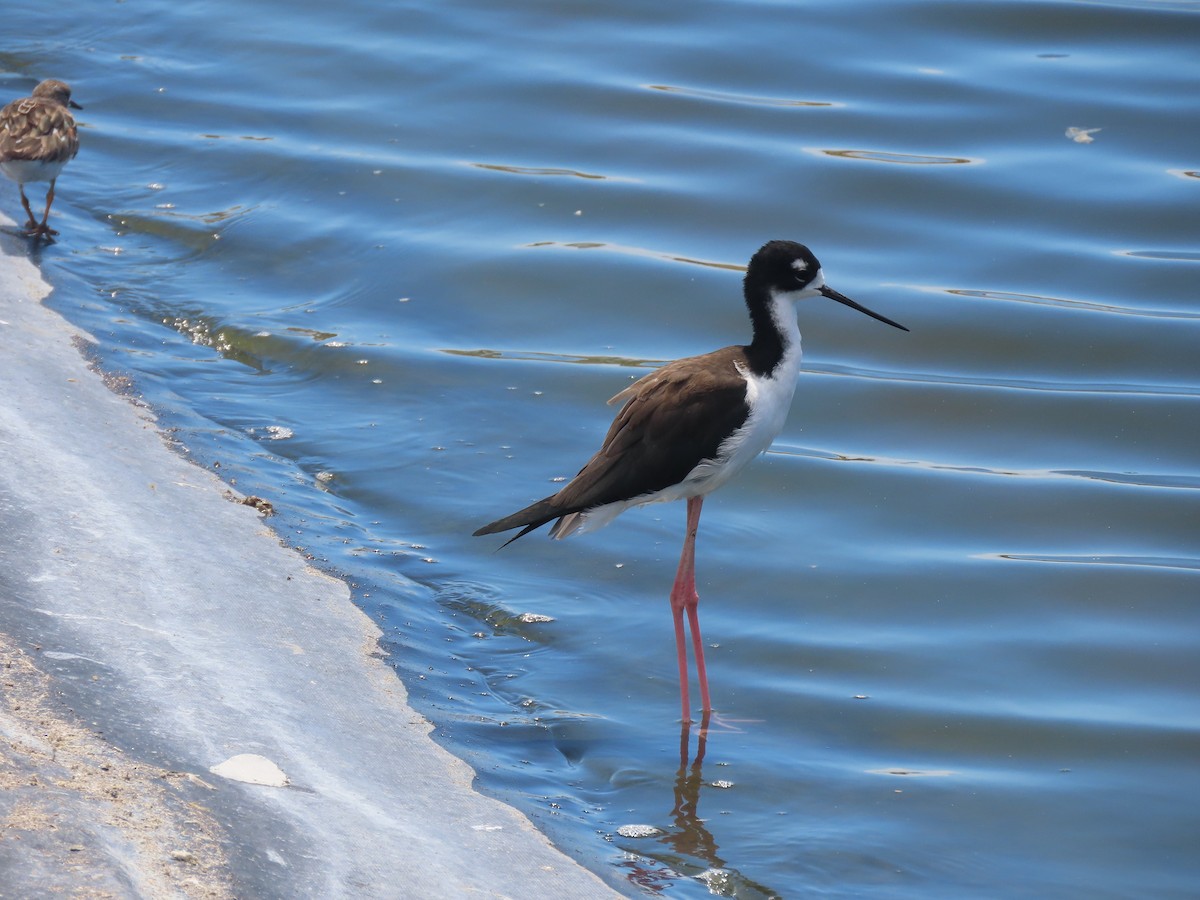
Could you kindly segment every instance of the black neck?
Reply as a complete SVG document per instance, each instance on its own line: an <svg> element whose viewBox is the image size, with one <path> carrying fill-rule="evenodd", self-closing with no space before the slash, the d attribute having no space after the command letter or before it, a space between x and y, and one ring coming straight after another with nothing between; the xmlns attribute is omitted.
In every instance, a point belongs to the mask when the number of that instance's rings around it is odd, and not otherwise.
<svg viewBox="0 0 1200 900"><path fill-rule="evenodd" d="M769 377L783 357L785 350L785 338L771 314L771 297L769 287L759 279L753 279L748 272L744 284L744 294L752 325L753 334L751 343L745 348L750 367L754 374L763 377Z"/></svg>

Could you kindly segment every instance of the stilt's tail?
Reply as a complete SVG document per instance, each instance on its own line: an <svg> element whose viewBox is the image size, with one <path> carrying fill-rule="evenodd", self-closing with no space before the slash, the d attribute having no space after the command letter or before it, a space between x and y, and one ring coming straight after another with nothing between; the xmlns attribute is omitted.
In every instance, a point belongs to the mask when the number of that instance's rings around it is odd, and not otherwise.
<svg viewBox="0 0 1200 900"><path fill-rule="evenodd" d="M553 504L553 496L543 499L519 511L483 526L474 532L474 536L479 536L507 531L524 525L522 530L503 544L501 548L547 523L564 515L563 511Z"/></svg>

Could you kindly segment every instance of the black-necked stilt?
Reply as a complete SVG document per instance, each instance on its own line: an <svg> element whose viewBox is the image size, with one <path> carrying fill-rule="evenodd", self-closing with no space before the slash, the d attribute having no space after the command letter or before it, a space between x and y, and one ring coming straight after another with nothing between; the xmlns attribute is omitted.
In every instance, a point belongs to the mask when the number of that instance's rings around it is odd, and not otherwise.
<svg viewBox="0 0 1200 900"><path fill-rule="evenodd" d="M726 482L750 460L767 449L782 428L793 396L801 359L801 340L795 309L797 301L825 296L907 332L905 327L866 308L827 286L819 261L805 245L778 239L762 246L750 260L743 287L753 329L752 342L672 362L635 381L608 402L623 404L600 448L574 478L557 493L475 531L477 536L523 527L508 543L553 520L550 536L559 539L602 527L629 507L687 498L687 532L670 600L675 626L683 719L690 719L687 659L683 617L687 613L704 712L711 710L698 615L694 572L696 535L704 496Z"/></svg>
<svg viewBox="0 0 1200 900"><path fill-rule="evenodd" d="M54 198L56 179L65 165L77 155L79 143L75 121L68 108L82 109L72 100L69 86L62 81L50 79L40 82L29 97L12 101L0 111L0 171L18 184L22 203L29 218L25 226L25 233L30 236L47 238L58 233L47 225L50 208ZM37 222L24 191L25 183L49 181L44 213L41 222Z"/></svg>

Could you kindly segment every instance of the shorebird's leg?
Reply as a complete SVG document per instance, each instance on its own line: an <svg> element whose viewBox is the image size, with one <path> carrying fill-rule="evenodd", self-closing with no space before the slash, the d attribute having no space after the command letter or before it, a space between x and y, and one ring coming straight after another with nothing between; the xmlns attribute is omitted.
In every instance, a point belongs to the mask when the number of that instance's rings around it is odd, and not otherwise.
<svg viewBox="0 0 1200 900"><path fill-rule="evenodd" d="M681 557L670 599L675 628L680 685L682 716L684 721L690 721L689 679L683 617L686 611L691 630L693 650L696 661L703 708L706 713L711 707L698 620L697 604L699 599L695 588L695 542L703 499L701 496L687 499L687 528Z"/></svg>
<svg viewBox="0 0 1200 900"><path fill-rule="evenodd" d="M678 589L683 573L681 568L676 577L676 586L672 588L671 599L671 606L674 623L676 642L682 717L682 721L686 723L691 721L690 714L690 703L688 681L688 673L684 619L684 604Z"/></svg>
<svg viewBox="0 0 1200 900"><path fill-rule="evenodd" d="M28 220L24 227L27 233L38 226L35 218L29 202L23 188L23 184L18 184L21 201L28 216Z"/></svg>
<svg viewBox="0 0 1200 900"><path fill-rule="evenodd" d="M694 543L697 535L703 497L696 497L688 500L688 533L691 546L691 595L687 610L702 704L701 708L706 717L712 711L712 707L707 679L703 644L698 616L698 606L699 598L695 588L694 567Z"/></svg>
<svg viewBox="0 0 1200 900"><path fill-rule="evenodd" d="M47 194L46 204L43 218L39 226L38 224L32 233L36 236L50 236L59 234L56 230L52 229L47 226L48 218L50 210L55 194L55 187L56 179L52 179Z"/></svg>

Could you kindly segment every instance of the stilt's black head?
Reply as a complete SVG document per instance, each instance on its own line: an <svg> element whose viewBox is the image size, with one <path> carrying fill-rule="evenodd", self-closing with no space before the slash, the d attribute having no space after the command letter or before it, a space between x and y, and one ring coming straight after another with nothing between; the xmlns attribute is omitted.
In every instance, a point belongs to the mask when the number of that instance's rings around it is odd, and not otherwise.
<svg viewBox="0 0 1200 900"><path fill-rule="evenodd" d="M755 297L787 293L796 294L796 300L809 296L823 296L848 306L894 327L907 331L906 327L867 308L827 286L819 261L808 247L797 242L785 240L773 240L763 245L754 255L750 261L745 279L745 290L748 304Z"/></svg>

